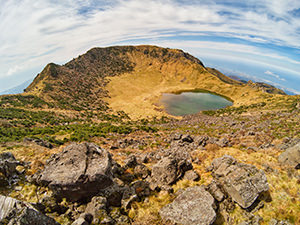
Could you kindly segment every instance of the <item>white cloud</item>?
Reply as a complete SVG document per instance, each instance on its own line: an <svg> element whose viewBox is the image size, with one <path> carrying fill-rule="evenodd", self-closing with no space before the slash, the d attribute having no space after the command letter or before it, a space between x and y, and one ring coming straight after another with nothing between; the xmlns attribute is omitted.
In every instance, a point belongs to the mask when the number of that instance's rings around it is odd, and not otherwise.
<svg viewBox="0 0 300 225"><path fill-rule="evenodd" d="M10 76L32 68L37 68L52 62L63 63L94 46L105 46L124 41L137 44L138 40L173 37L180 32L191 36L194 32L204 34L211 33L220 37L236 38L262 44L276 44L300 49L299 35L300 19L292 16L290 12L300 7L298 0L248 0L247 5L259 7L239 8L231 4L222 3L218 1L193 1L189 1L189 4L181 4L173 0L118 0L114 1L72 0L61 1L55 0L43 0L39 1L29 0L0 0L0 56L0 77ZM207 41L202 43L198 42L196 47L214 49L218 51L230 51L242 54L250 60L255 60L246 54L259 55L266 58L277 58L294 66L289 69L295 72L300 60L272 52L263 50L259 47L255 47L244 44L222 43ZM84 14L77 13L82 9L92 7L88 13ZM95 4L102 10L95 9ZM192 41L185 44L192 44Z"/></svg>
<svg viewBox="0 0 300 225"><path fill-rule="evenodd" d="M8 70L7 75L8 76L10 76L22 70L24 68L21 66L17 65L13 67Z"/></svg>
<svg viewBox="0 0 300 225"><path fill-rule="evenodd" d="M286 81L286 79L282 78L278 75L268 70L264 72L266 74L273 77L277 78L277 79L282 81Z"/></svg>

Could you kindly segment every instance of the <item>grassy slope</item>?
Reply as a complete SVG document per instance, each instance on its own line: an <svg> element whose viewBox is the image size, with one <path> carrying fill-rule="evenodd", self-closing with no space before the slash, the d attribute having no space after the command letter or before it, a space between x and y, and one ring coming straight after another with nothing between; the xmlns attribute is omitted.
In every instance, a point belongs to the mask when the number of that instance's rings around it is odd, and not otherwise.
<svg viewBox="0 0 300 225"><path fill-rule="evenodd" d="M158 59L150 58L138 52L134 52L128 56L136 65L133 72L121 74L122 75L109 78L109 82L106 87L109 97L105 99L111 108L117 111L122 109L133 118L140 118L166 115L162 110L164 109L159 104L159 99L162 93L175 92L185 90L204 89L227 97L233 100L235 106L245 105L264 101L269 95L247 85L233 84L225 83L200 65L191 62L185 59L177 59L171 60L162 64Z"/></svg>

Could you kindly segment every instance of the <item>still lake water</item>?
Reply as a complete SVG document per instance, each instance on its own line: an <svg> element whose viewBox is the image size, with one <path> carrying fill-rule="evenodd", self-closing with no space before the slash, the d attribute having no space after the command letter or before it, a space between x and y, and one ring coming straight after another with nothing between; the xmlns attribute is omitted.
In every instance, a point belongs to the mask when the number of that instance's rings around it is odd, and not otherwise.
<svg viewBox="0 0 300 225"><path fill-rule="evenodd" d="M162 95L161 102L168 114L176 116L180 116L198 113L199 111L208 110L215 110L227 107L232 105L232 102L223 97L218 95L205 92L183 92L178 94L164 93Z"/></svg>

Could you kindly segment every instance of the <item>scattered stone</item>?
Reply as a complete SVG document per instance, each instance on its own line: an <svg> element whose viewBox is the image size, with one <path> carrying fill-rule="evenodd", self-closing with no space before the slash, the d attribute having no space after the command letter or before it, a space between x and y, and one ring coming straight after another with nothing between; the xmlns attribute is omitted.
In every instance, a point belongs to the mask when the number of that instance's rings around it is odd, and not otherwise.
<svg viewBox="0 0 300 225"><path fill-rule="evenodd" d="M196 147L197 146L205 147L209 140L209 137L207 136L197 136L194 141L196 143Z"/></svg>
<svg viewBox="0 0 300 225"><path fill-rule="evenodd" d="M118 178L124 174L125 169L119 164L113 160L112 163L112 168L111 170L114 177Z"/></svg>
<svg viewBox="0 0 300 225"><path fill-rule="evenodd" d="M91 202L88 203L86 208L85 210L85 214L93 216L92 217L92 222L95 224L99 224L101 220L105 219L108 220L113 220L108 216L107 211L107 201L105 197L97 196L96 196L92 198Z"/></svg>
<svg viewBox="0 0 300 225"><path fill-rule="evenodd" d="M88 225L91 224L84 219L84 218L80 217L74 221L71 225Z"/></svg>
<svg viewBox="0 0 300 225"><path fill-rule="evenodd" d="M45 147L51 149L53 148L53 145L49 142L45 140L36 138L30 138L26 137L25 139L24 137L24 142L32 142L43 147Z"/></svg>
<svg viewBox="0 0 300 225"><path fill-rule="evenodd" d="M269 223L269 225L292 225L292 224L285 220L280 221L280 220L275 219L271 219Z"/></svg>
<svg viewBox="0 0 300 225"><path fill-rule="evenodd" d="M123 194L126 189L126 187L120 187L119 185L115 184L112 185L107 187L107 188L101 190L96 194L99 196L105 197L107 200L107 205L110 206L120 207L121 206L121 202Z"/></svg>
<svg viewBox="0 0 300 225"><path fill-rule="evenodd" d="M100 196L96 196L91 199L91 200L87 205L85 212L86 213L88 213L94 216L94 217L96 216L96 212L100 210L106 210L107 208L107 199L104 197Z"/></svg>
<svg viewBox="0 0 300 225"><path fill-rule="evenodd" d="M124 168L126 169L130 168L134 168L137 164L137 160L135 156L136 155L130 155L132 156L128 156L130 157L126 159L125 162Z"/></svg>
<svg viewBox="0 0 300 225"><path fill-rule="evenodd" d="M184 143L185 142L192 143L193 142L193 138L189 135L183 135L181 139Z"/></svg>
<svg viewBox="0 0 300 225"><path fill-rule="evenodd" d="M143 163L148 163L149 159L148 153L143 153L142 155L141 153L137 159L138 163L142 164Z"/></svg>
<svg viewBox="0 0 300 225"><path fill-rule="evenodd" d="M161 217L165 220L169 220L174 223L177 223L185 225L208 225L213 224L216 218L216 213L214 209L215 207L214 199L203 187L195 186L189 188L181 194L171 203L162 208L160 212Z"/></svg>
<svg viewBox="0 0 300 225"><path fill-rule="evenodd" d="M145 197L148 197L150 194L150 190L149 183L144 181L138 180L130 184L129 188L126 189L123 194L122 201L122 207L127 210L131 208L131 204L136 201L139 201Z"/></svg>
<svg viewBox="0 0 300 225"><path fill-rule="evenodd" d="M175 159L171 159L167 157L166 157L162 159L157 163L153 166L152 171L152 177L155 181L157 183L160 185L164 185L165 184L169 185L175 183L175 182L177 179L177 163Z"/></svg>
<svg viewBox="0 0 300 225"><path fill-rule="evenodd" d="M66 212L68 209L67 207L60 205L56 199L52 196L47 196L43 198L42 198L40 202L39 207L44 207L39 209L42 211L45 212L57 212L58 214L62 214Z"/></svg>
<svg viewBox="0 0 300 225"><path fill-rule="evenodd" d="M37 210L30 204L25 202L19 201L13 198L2 196L0 194L0 224L6 224L29 225L27 224L34 225L60 225L54 219L47 216L43 214Z"/></svg>
<svg viewBox="0 0 300 225"><path fill-rule="evenodd" d="M171 193L175 192L174 191L173 187L169 185L163 185L159 188L163 191L165 191L170 194Z"/></svg>
<svg viewBox="0 0 300 225"><path fill-rule="evenodd" d="M143 164L137 164L139 165L135 166L134 170L134 174L139 178L146 179L151 173L151 171Z"/></svg>
<svg viewBox="0 0 300 225"><path fill-rule="evenodd" d="M217 184L215 180L213 180L206 188L207 191L219 202L223 201L225 197L224 193L222 192L220 188Z"/></svg>
<svg viewBox="0 0 300 225"><path fill-rule="evenodd" d="M114 222L113 224L120 224L124 225L128 224L132 224L131 221L131 219L126 215L124 215L120 208L111 208L110 213L111 218L115 221Z"/></svg>
<svg viewBox="0 0 300 225"><path fill-rule="evenodd" d="M0 153L0 174L2 173L3 176L0 176L0 180L4 180L3 181L0 186L4 186L4 184L6 184L5 186L14 182L14 180L18 178L19 173L16 168L20 165L24 165L21 162L16 160L14 156L11 152Z"/></svg>
<svg viewBox="0 0 300 225"><path fill-rule="evenodd" d="M66 198L71 201L86 200L99 192L99 191L112 185L112 161L111 156L107 151L92 143L84 143L82 144L72 144L66 147L61 153L52 155L50 159L47 163L44 170L41 173L37 179L37 182L42 185L47 185L53 192L57 198Z"/></svg>
<svg viewBox="0 0 300 225"><path fill-rule="evenodd" d="M220 211L224 211L228 213L232 213L234 210L236 206L231 197L229 197L225 198L222 202L219 203L219 207Z"/></svg>
<svg viewBox="0 0 300 225"><path fill-rule="evenodd" d="M196 172L193 170L189 170L185 172L183 179L189 180L192 181L198 181L200 179L200 175Z"/></svg>
<svg viewBox="0 0 300 225"><path fill-rule="evenodd" d="M244 221L239 224L240 225L260 225L263 221L262 217L261 217L257 215L253 216L255 215L251 216L249 220Z"/></svg>
<svg viewBox="0 0 300 225"><path fill-rule="evenodd" d="M182 134L178 133L174 133L176 134L173 134L172 139L175 140L180 140L182 138Z"/></svg>
<svg viewBox="0 0 300 225"><path fill-rule="evenodd" d="M134 191L139 198L147 197L151 194L150 193L149 183L145 181L137 180L130 184L130 187L133 188Z"/></svg>
<svg viewBox="0 0 300 225"><path fill-rule="evenodd" d="M235 201L243 208L247 208L251 206L261 193L269 190L267 179L263 171L258 169L254 166L237 162L233 157L226 155L221 158L214 159L212 163L212 175L215 179L222 187L228 194Z"/></svg>
<svg viewBox="0 0 300 225"><path fill-rule="evenodd" d="M283 165L291 166L292 167L296 169L300 169L300 142L295 145L286 149L286 151L280 154L278 158L278 161Z"/></svg>

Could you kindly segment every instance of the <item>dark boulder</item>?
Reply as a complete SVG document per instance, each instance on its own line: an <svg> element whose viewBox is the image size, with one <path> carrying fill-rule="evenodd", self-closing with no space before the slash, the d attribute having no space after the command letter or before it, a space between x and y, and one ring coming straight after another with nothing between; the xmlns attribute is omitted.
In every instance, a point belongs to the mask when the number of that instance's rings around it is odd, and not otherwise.
<svg viewBox="0 0 300 225"><path fill-rule="evenodd" d="M183 179L189 180L192 181L198 181L200 179L200 175L196 172L193 170L189 170L185 172Z"/></svg>
<svg viewBox="0 0 300 225"><path fill-rule="evenodd" d="M281 153L281 155L279 155L278 160L282 165L284 165L292 167L296 169L300 169L300 142L297 143L297 144L293 146L286 149L285 152Z"/></svg>
<svg viewBox="0 0 300 225"><path fill-rule="evenodd" d="M155 164L152 168L151 178L153 183L157 184L159 186L165 185L169 185L173 184L178 180L183 177L185 172L192 169L193 168L191 162L183 157L180 157L174 153L175 154L163 158Z"/></svg>
<svg viewBox="0 0 300 225"><path fill-rule="evenodd" d="M0 180L3 180L0 185L1 187L1 184L9 184L13 182L14 180L14 179L18 178L19 173L16 168L20 165L24 165L21 162L16 160L13 154L9 152L5 152L5 153L0 154L0 172L2 175L1 177L0 175Z"/></svg>
<svg viewBox="0 0 300 225"><path fill-rule="evenodd" d="M51 149L53 148L53 145L49 142L45 140L36 138L24 138L24 141L27 142L31 142L41 146L44 147Z"/></svg>
<svg viewBox="0 0 300 225"><path fill-rule="evenodd" d="M145 179L151 174L151 171L143 164L138 164L134 169L134 173L136 177L140 178Z"/></svg>
<svg viewBox="0 0 300 225"><path fill-rule="evenodd" d="M218 184L213 180L206 188L207 191L219 202L223 201L225 197L225 196Z"/></svg>
<svg viewBox="0 0 300 225"><path fill-rule="evenodd" d="M100 222L112 222L113 220L108 214L107 210L108 206L108 205L107 201L105 197L97 196L96 196L92 198L91 202L88 203L84 214L87 215L92 215L92 220L93 224L103 224Z"/></svg>
<svg viewBox="0 0 300 225"><path fill-rule="evenodd" d="M85 143L81 144L72 144L66 147L61 153L50 156L52 157L48 161L44 169L36 180L38 184L49 186L57 198L66 198L71 201L86 200L96 194L101 190L110 186L113 184L112 177L112 161L110 153L96 145L91 143Z"/></svg>
<svg viewBox="0 0 300 225"><path fill-rule="evenodd" d="M203 187L195 186L189 188L181 194L171 203L167 205L160 210L160 214L163 219L167 221L170 221L177 224L190 225L208 225L213 224L216 218L215 206L214 199Z"/></svg>
<svg viewBox="0 0 300 225"><path fill-rule="evenodd" d="M241 163L239 163L231 156L226 155L221 158L214 159L212 163L212 175L215 179L222 187L222 189L226 191L229 196L243 208L247 208L251 206L260 195L260 194L269 190L269 186L265 174L262 170L258 170L255 166Z"/></svg>
<svg viewBox="0 0 300 225"><path fill-rule="evenodd" d="M192 143L194 141L192 137L189 135L183 135L181 139L183 141L181 142L185 142Z"/></svg>
<svg viewBox="0 0 300 225"><path fill-rule="evenodd" d="M37 210L30 204L25 202L19 201L13 198L2 196L0 194L0 224L5 224L14 225L12 224L21 225L60 225L54 219L47 216L43 214Z"/></svg>
<svg viewBox="0 0 300 225"><path fill-rule="evenodd" d="M130 209L132 203L136 201L141 201L144 197L148 197L150 194L150 190L149 183L144 181L138 180L133 182L132 182L126 190L124 191L122 199L122 206L125 210Z"/></svg>
<svg viewBox="0 0 300 225"><path fill-rule="evenodd" d="M171 159L167 157L166 157L162 159L157 163L153 166L152 171L152 178L157 184L161 185L168 184L166 185L173 184L177 179L177 163L175 159Z"/></svg>
<svg viewBox="0 0 300 225"><path fill-rule="evenodd" d="M135 155L133 155L129 156L125 161L124 166L125 169L131 168L134 168L137 164L137 160Z"/></svg>

